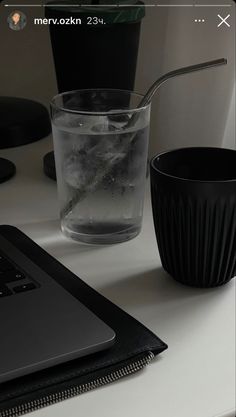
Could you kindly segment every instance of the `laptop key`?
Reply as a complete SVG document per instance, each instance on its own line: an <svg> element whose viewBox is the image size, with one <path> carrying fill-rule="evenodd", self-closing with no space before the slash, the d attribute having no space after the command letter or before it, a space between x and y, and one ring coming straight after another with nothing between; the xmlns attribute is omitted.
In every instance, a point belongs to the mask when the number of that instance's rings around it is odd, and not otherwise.
<svg viewBox="0 0 236 417"><path fill-rule="evenodd" d="M6 296L12 295L12 292L5 286L0 286L0 298L2 298Z"/></svg>
<svg viewBox="0 0 236 417"><path fill-rule="evenodd" d="M26 277L23 273L17 270L11 270L13 271L8 271L1 273L0 274L0 285L20 280L27 278Z"/></svg>
<svg viewBox="0 0 236 417"><path fill-rule="evenodd" d="M28 283L18 286L14 287L13 290L15 293L19 293L35 289L36 288L37 288L35 284L31 282L32 283Z"/></svg>

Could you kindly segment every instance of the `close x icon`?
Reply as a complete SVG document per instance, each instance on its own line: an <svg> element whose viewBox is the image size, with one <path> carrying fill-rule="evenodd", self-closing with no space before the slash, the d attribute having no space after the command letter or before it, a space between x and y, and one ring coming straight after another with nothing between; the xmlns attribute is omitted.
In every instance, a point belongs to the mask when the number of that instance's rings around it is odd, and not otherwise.
<svg viewBox="0 0 236 417"><path fill-rule="evenodd" d="M216 27L219 27L223 25L227 25L225 26L230 27L230 23L228 21L229 17L230 19L230 14L229 14L225 17L223 17L219 14L217 15L219 19L220 20L218 26Z"/></svg>

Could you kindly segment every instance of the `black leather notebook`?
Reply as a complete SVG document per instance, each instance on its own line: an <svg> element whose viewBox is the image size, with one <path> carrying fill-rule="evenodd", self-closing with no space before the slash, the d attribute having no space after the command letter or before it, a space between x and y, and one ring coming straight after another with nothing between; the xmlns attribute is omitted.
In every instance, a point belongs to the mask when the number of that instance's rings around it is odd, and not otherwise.
<svg viewBox="0 0 236 417"><path fill-rule="evenodd" d="M78 359L10 381L0 384L0 417L16 417L72 397L115 381L142 369L158 354L167 348L167 345L143 325L86 284L57 261L24 234L14 227L6 226L0 226L0 235L16 246L23 253L92 311L113 329L116 334L116 342L110 349L82 358Z"/></svg>

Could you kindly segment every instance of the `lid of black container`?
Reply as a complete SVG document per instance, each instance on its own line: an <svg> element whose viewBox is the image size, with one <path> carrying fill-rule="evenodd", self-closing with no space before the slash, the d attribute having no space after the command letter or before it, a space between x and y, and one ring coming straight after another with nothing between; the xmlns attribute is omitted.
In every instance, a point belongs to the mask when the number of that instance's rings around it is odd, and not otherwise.
<svg viewBox="0 0 236 417"><path fill-rule="evenodd" d="M2 183L6 181L16 174L16 170L15 166L12 162L2 158L0 158L0 183Z"/></svg>
<svg viewBox="0 0 236 417"><path fill-rule="evenodd" d="M55 152L51 151L44 156L43 161L43 167L45 175L46 175L50 178L54 180L56 180L56 175L55 162L54 153Z"/></svg>
<svg viewBox="0 0 236 417"><path fill-rule="evenodd" d="M11 97L0 97L0 149L18 146L36 141L48 135L51 131L51 125L48 110L42 104L28 99Z"/></svg>

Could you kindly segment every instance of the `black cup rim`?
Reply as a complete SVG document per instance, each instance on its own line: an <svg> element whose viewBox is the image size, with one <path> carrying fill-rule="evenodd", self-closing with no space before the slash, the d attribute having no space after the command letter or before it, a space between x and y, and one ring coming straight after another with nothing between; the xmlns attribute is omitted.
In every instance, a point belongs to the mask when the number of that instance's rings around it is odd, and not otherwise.
<svg viewBox="0 0 236 417"><path fill-rule="evenodd" d="M205 184L210 183L208 184L230 183L236 183L236 178L232 179L224 180L205 180L191 179L180 177L165 173L166 172L162 171L155 166L155 163L156 159L160 157L168 154L173 153L189 150L212 150L223 151L224 153L228 152L236 154L236 150L228 148L212 147L183 147L181 148L172 149L165 151L161 152L157 154L151 159L150 164L152 170L157 173L164 177L174 180L183 182L188 183L199 183Z"/></svg>

